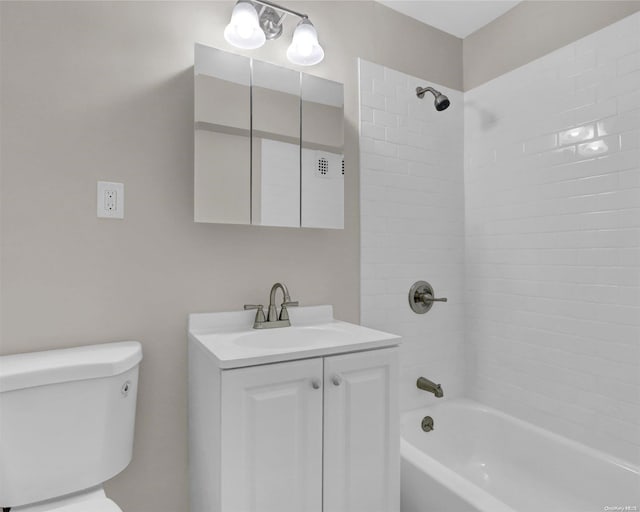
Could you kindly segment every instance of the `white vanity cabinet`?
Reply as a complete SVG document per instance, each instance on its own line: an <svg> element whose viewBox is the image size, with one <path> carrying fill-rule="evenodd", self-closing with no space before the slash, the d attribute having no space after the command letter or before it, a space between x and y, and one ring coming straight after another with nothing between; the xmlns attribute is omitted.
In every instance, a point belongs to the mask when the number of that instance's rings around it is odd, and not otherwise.
<svg viewBox="0 0 640 512"><path fill-rule="evenodd" d="M355 338L352 345L332 345L304 358L288 349L276 356L284 361L235 367L239 360L221 359L224 350L215 351L207 335L189 334L189 413L191 512L399 512L398 352L397 337L344 322L332 322L332 329L355 328L367 331L368 341ZM372 333L386 334L386 339L374 341Z"/></svg>
<svg viewBox="0 0 640 512"><path fill-rule="evenodd" d="M221 428L221 511L322 512L322 486L323 394L322 385L323 361L319 358L222 371L221 380L222 409Z"/></svg>
<svg viewBox="0 0 640 512"><path fill-rule="evenodd" d="M398 362L397 347L324 358L324 369L323 490L323 512L399 512L399 457Z"/></svg>

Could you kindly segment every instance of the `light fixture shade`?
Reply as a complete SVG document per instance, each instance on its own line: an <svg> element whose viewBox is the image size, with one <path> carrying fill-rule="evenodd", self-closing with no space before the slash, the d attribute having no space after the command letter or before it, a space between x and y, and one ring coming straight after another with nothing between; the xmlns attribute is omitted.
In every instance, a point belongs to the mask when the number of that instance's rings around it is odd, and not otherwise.
<svg viewBox="0 0 640 512"><path fill-rule="evenodd" d="M289 61L297 65L306 66L314 65L322 61L324 57L324 49L319 45L316 29L309 20L305 18L299 23L294 32L293 38L291 43L287 50L287 57Z"/></svg>
<svg viewBox="0 0 640 512"><path fill-rule="evenodd" d="M244 0L239 0L233 10L231 19L224 31L225 40L232 45L244 49L255 49L261 47L265 42L266 38L264 33L260 26L257 11L251 2Z"/></svg>

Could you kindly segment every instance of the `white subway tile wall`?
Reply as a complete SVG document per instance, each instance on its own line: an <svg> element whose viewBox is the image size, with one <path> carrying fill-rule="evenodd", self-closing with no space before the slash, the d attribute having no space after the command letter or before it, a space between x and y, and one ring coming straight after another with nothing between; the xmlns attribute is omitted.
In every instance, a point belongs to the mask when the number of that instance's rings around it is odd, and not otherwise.
<svg viewBox="0 0 640 512"><path fill-rule="evenodd" d="M640 458L640 14L636 14L466 93L465 98L465 185L467 393L478 400L586 444L639 464Z"/></svg>
<svg viewBox="0 0 640 512"><path fill-rule="evenodd" d="M621 21L464 94L438 86L453 101L448 111L436 112L428 95L421 101L415 97L415 87L428 82L360 60L361 156L361 316L363 324L402 335L401 361L401 408L416 408L436 399L414 388L419 374L442 383L448 398L464 394L556 432L635 463L640 463L640 154L640 13ZM430 280L438 295L449 296L450 303L436 304L428 315L415 315L407 305L407 292L413 281Z"/></svg>
<svg viewBox="0 0 640 512"><path fill-rule="evenodd" d="M361 249L361 320L364 325L404 336L400 352L401 366L401 408L406 410L433 402L436 397L416 388L417 377L423 376L442 384L446 398L461 395L464 388L464 316L463 311L464 283L463 96L461 92L442 87L379 65L359 60L361 118L360 157ZM412 312L408 303L409 288L417 280L430 281L438 296L448 296L449 303L436 303L429 313L421 315ZM416 86L432 85L451 98L451 105L446 111L436 112L430 93L422 101L416 97Z"/></svg>

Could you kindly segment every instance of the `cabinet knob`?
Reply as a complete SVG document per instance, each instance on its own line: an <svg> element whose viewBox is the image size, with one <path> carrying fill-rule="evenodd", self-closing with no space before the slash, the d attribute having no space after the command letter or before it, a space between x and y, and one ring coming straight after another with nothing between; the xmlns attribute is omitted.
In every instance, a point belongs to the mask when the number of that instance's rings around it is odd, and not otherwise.
<svg viewBox="0 0 640 512"><path fill-rule="evenodd" d="M338 386L342 383L342 378L340 375L336 374L334 374L331 379L333 385Z"/></svg>
<svg viewBox="0 0 640 512"><path fill-rule="evenodd" d="M312 379L311 384L313 389L320 389L321 385L321 383L320 379Z"/></svg>

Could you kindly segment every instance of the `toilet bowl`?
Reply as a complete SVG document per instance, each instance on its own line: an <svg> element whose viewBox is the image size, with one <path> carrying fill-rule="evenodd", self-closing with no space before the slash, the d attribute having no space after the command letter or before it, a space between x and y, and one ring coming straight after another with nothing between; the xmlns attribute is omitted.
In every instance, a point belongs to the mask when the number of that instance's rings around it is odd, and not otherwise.
<svg viewBox="0 0 640 512"><path fill-rule="evenodd" d="M122 512L118 505L106 496L102 484L125 469L132 457L139 364L142 358L141 343L130 341L0 357L0 498L0 507L10 507L12 512Z"/></svg>

